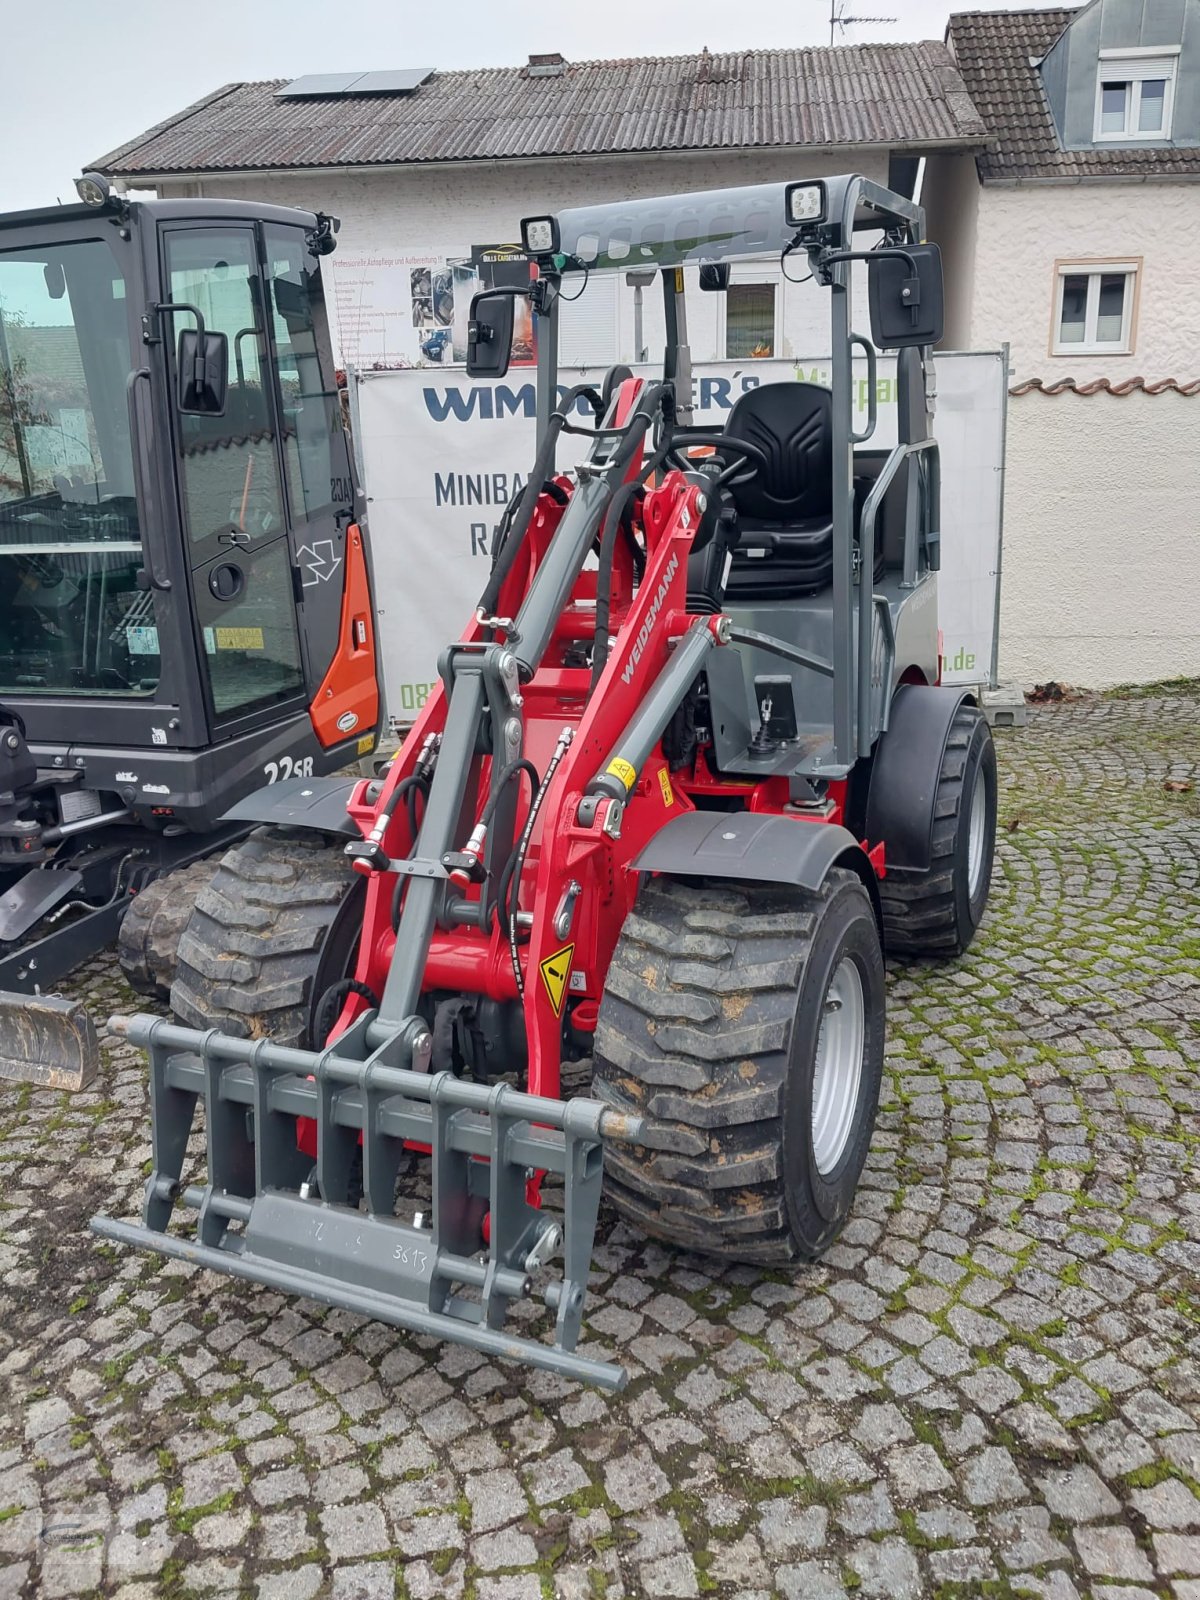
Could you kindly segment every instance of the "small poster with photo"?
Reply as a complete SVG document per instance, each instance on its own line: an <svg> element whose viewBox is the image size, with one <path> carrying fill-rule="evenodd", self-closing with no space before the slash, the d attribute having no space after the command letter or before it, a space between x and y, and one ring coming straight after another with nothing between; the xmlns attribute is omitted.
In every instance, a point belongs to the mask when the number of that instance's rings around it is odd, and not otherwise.
<svg viewBox="0 0 1200 1600"><path fill-rule="evenodd" d="M444 263L413 269L410 274L411 310L413 327L417 330L419 351L421 360L445 364L452 359L455 294L454 276L451 268Z"/></svg>

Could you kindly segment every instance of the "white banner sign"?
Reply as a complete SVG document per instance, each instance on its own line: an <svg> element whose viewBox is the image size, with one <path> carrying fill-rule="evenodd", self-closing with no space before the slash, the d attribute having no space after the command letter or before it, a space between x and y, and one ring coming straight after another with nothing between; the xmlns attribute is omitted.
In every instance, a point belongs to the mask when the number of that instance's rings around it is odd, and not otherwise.
<svg viewBox="0 0 1200 1600"><path fill-rule="evenodd" d="M495 524L534 460L535 398L533 373L515 369L501 382L471 380L461 371L416 370L355 373L358 439L366 485L388 712L394 722L409 723L435 680L438 653L465 628L486 581ZM938 356L935 426L942 461L942 566L938 582L944 682L987 683L993 657L999 559L1006 363L1000 353ZM716 363L695 371L693 420L718 430L740 394L761 383L797 379L829 382L827 362L761 361L752 364ZM877 382L878 424L870 448L890 448L895 442L895 385L892 363L881 359ZM856 365L856 429L865 426L869 397L865 361ZM559 466L571 466L584 455L588 441L567 434L560 443ZM600 381L602 372L564 372L562 385Z"/></svg>

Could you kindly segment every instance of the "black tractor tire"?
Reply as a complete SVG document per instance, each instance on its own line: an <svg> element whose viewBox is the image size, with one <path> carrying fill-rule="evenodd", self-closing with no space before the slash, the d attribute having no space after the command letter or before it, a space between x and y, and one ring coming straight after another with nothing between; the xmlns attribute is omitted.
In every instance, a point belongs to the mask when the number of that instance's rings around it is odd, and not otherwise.
<svg viewBox="0 0 1200 1600"><path fill-rule="evenodd" d="M847 1218L870 1143L878 1105L885 1036L885 979L877 924L869 893L855 872L834 867L819 892L724 880L647 879L621 933L606 981L595 1039L593 1092L609 1105L644 1118L644 1144L609 1143L605 1152L605 1194L615 1209L642 1232L699 1253L749 1262L782 1263L815 1259L833 1242ZM833 990L857 975L861 1028L858 1081L843 1098L842 1140L826 1146L825 1170L818 1166L814 1116L814 1076Z"/></svg>
<svg viewBox="0 0 1200 1600"><path fill-rule="evenodd" d="M306 831L263 827L227 852L198 898L179 944L178 966L171 992L171 1008L184 1023L246 1038L268 1037L280 1044L315 1048L314 1024L323 994L351 972L361 927L365 881L352 872L341 842Z"/></svg>
<svg viewBox="0 0 1200 1600"><path fill-rule="evenodd" d="M169 998L177 964L179 944L197 898L216 872L216 858L207 858L155 878L134 896L122 920L118 935L118 959L125 979L138 994L165 1000Z"/></svg>
<svg viewBox="0 0 1200 1600"><path fill-rule="evenodd" d="M949 958L967 950L982 920L987 904L994 853L997 815L997 773L995 749L989 727L979 708L963 703L952 721L939 773L935 804L930 871L922 873L890 868L880 883L885 947L889 955Z"/></svg>

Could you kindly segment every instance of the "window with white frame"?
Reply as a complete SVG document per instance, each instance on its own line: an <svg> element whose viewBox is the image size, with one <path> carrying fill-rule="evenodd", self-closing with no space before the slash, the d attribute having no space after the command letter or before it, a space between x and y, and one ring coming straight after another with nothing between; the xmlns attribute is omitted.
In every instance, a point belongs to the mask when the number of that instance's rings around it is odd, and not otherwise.
<svg viewBox="0 0 1200 1600"><path fill-rule="evenodd" d="M1168 139L1171 134L1174 90L1179 50L1179 48L1124 52L1100 52L1094 135L1097 142L1130 142Z"/></svg>
<svg viewBox="0 0 1200 1600"><path fill-rule="evenodd" d="M1057 355L1086 354L1125 354L1132 353L1138 262L1097 262L1061 263L1057 265L1052 352Z"/></svg>

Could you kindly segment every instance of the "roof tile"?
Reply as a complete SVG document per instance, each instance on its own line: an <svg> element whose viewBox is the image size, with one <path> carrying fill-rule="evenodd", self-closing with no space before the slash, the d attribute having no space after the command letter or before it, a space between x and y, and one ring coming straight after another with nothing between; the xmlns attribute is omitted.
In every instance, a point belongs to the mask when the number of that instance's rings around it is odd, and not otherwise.
<svg viewBox="0 0 1200 1600"><path fill-rule="evenodd" d="M1200 175L1200 147L1108 148L1063 151L1037 69L1030 62L1041 58L1083 7L1053 7L1045 9L958 13L951 16L946 36L968 95L990 131L989 142L976 158L982 180L1085 177Z"/></svg>
<svg viewBox="0 0 1200 1600"><path fill-rule="evenodd" d="M276 98L286 80L231 84L88 165L122 177L242 170L779 147L802 145L958 146L980 144L986 132L945 44L930 42L745 52L573 63L560 76L530 77L524 67L434 73L414 94L290 100Z"/></svg>

